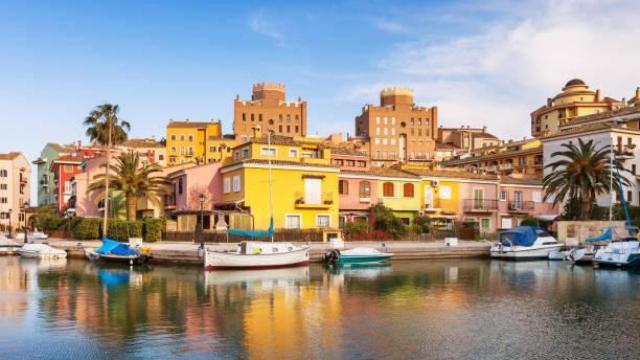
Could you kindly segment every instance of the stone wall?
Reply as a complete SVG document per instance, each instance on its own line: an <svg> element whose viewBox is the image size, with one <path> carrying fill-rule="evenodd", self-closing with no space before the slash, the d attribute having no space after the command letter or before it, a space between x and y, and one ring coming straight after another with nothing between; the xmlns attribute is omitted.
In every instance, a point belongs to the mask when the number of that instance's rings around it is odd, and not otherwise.
<svg viewBox="0 0 640 360"><path fill-rule="evenodd" d="M612 226L619 229L624 229L625 221L557 221L557 240L568 245L575 245L578 243L583 242L588 238L597 236L601 234L604 227Z"/></svg>

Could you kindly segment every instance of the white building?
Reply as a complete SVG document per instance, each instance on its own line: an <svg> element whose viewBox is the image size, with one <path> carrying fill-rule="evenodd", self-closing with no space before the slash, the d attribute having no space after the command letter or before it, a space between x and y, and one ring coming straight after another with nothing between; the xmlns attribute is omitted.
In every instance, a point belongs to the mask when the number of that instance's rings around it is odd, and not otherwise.
<svg viewBox="0 0 640 360"><path fill-rule="evenodd" d="M616 156L620 160L623 167L630 172L622 171L621 176L626 178L630 185L624 187L625 197L629 204L635 206L640 205L640 130L628 128L626 124L615 124L611 121L607 123L601 122L588 124L560 132L541 138L543 146L543 162L545 166L557 160L551 156L554 152L567 150L560 145L572 143L577 145L580 138L584 143L593 140L598 148L609 145L613 146ZM609 206L612 199L615 203L618 194L604 194L597 197L597 205L602 206ZM550 173L552 169L544 167L544 175Z"/></svg>
<svg viewBox="0 0 640 360"><path fill-rule="evenodd" d="M31 175L31 171L30 164L22 153L16 152L0 153L0 231L6 231L9 226L13 229L18 229L26 225L25 203L28 208L30 201L30 189L29 182Z"/></svg>

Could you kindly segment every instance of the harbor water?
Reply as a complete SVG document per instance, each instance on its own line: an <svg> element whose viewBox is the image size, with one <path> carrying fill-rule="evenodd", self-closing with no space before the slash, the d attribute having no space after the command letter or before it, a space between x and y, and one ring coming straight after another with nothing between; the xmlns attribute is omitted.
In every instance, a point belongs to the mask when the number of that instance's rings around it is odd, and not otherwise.
<svg viewBox="0 0 640 360"><path fill-rule="evenodd" d="M636 359L640 358L640 272L573 267L564 262L509 262L485 260L397 261L388 266L364 267L329 271L318 265L300 268L262 271L205 272L196 267L153 266L144 268L102 267L81 260L43 261L4 257L0 262L0 358L5 359L339 359Z"/></svg>

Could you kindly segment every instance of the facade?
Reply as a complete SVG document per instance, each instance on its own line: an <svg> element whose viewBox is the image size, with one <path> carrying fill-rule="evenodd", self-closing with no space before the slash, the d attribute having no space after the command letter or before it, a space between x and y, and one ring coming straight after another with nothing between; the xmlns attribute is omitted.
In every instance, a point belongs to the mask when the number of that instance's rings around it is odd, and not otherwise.
<svg viewBox="0 0 640 360"><path fill-rule="evenodd" d="M356 137L365 138L368 146L367 152L375 163L379 164L388 162L421 161L432 160L434 151L438 119L437 112L437 107L427 107L415 106L413 98L413 91L409 89L397 88L387 88L380 91L380 106L369 105L363 106L362 113L355 118Z"/></svg>
<svg viewBox="0 0 640 360"><path fill-rule="evenodd" d="M521 141L509 141L497 146L481 148L459 156L455 159L444 161L439 164L442 168L462 168L469 172L504 175L541 175L543 166L542 146L540 140L536 139L526 139Z"/></svg>
<svg viewBox="0 0 640 360"><path fill-rule="evenodd" d="M270 130L273 134L292 137L297 136L307 136L307 102L299 98L293 102L287 102L285 85L277 83L257 83L253 85L251 100L241 100L238 95L234 101L234 119L233 124L234 134L240 143L246 142L251 138L256 136L256 130L264 132Z"/></svg>
<svg viewBox="0 0 640 360"><path fill-rule="evenodd" d="M541 177L525 178L503 177L500 181L498 200L498 225L500 229L507 229L518 226L525 217L533 217L548 220L552 220L560 215L560 207L553 205L552 201L543 201L544 192Z"/></svg>
<svg viewBox="0 0 640 360"><path fill-rule="evenodd" d="M15 229L19 229L27 225L26 209L30 206L30 185L31 171L30 164L22 153L16 152L11 152L7 153L0 153L0 225L2 230Z"/></svg>
<svg viewBox="0 0 640 360"><path fill-rule="evenodd" d="M32 162L33 164L37 166L37 205L40 206L48 205L57 203L56 197L57 191L54 181L54 174L51 169L52 162L62 155L69 154L75 150L75 145L62 145L55 143L47 143L41 152L39 158Z"/></svg>
<svg viewBox="0 0 640 360"><path fill-rule="evenodd" d="M500 141L496 136L487 132L486 126L481 128L472 128L469 126L463 126L459 128L450 128L438 127L436 148L438 148L438 144L449 144L456 148L461 152L468 152L477 149L499 145Z"/></svg>
<svg viewBox="0 0 640 360"><path fill-rule="evenodd" d="M188 120L182 121L177 121L171 120L166 128L166 157L168 158L167 165L172 166L185 163L204 164L223 161L231 152L231 149L235 143L234 137L223 136L222 131L222 126L220 121L201 122L195 122Z"/></svg>
<svg viewBox="0 0 640 360"><path fill-rule="evenodd" d="M289 137L273 136L269 147L267 137L261 136L233 148L233 158L226 161L221 169L222 177L222 194L223 202L214 205L218 210L232 210L251 215L253 225L247 224L249 228L264 229L269 227L270 215L269 186L270 182L274 206L274 225L276 229L307 229L334 228L338 226L338 168L331 164L331 149L320 144L296 141ZM270 171L268 163L270 159L272 163Z"/></svg>
<svg viewBox="0 0 640 360"><path fill-rule="evenodd" d="M572 79L566 83L561 92L552 98L548 98L546 104L531 113L531 134L535 137L551 134L557 132L561 126L570 122L577 117L618 109L623 104L619 101L608 97L603 97L599 90L590 90L587 84L582 79Z"/></svg>
<svg viewBox="0 0 640 360"><path fill-rule="evenodd" d="M55 202L59 210L64 210L67 206L72 194L71 180L74 176L82 171L81 165L85 159L81 156L77 154L72 155L63 155L56 159L51 164L51 171L54 175Z"/></svg>
<svg viewBox="0 0 640 360"><path fill-rule="evenodd" d="M370 210L371 206L377 204L379 201L377 178L368 173L371 169L369 157L362 153L352 150L344 148L333 148L331 156L333 165L340 167L338 188L339 198L339 224L342 228L346 222L362 221L372 222Z"/></svg>
<svg viewBox="0 0 640 360"><path fill-rule="evenodd" d="M562 144L577 144L579 138L586 142L593 140L597 147L612 146L616 157L627 171L622 171L621 176L626 178L631 186L625 186L623 191L629 204L635 206L640 206L640 185L639 181L640 167L640 130L628 128L626 124L617 124L611 122L607 123L593 123L550 135L542 138L544 163L548 164L553 162L552 153L563 150ZM608 206L613 201L619 200L618 194L604 194L597 197L597 205L602 206ZM545 175L549 173L552 169L545 169Z"/></svg>
<svg viewBox="0 0 640 360"><path fill-rule="evenodd" d="M151 138L132 138L115 147L121 152L133 151L133 152L138 153L143 163L150 164L154 163L164 167L167 165L166 153L166 149L165 145Z"/></svg>

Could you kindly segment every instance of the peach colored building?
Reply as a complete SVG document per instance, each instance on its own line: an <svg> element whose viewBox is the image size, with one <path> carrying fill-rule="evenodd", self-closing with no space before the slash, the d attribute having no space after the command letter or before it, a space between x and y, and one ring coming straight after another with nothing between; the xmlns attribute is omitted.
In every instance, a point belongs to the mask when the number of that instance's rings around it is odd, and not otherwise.
<svg viewBox="0 0 640 360"><path fill-rule="evenodd" d="M413 90L401 88L385 88L380 93L380 105L364 105L361 114L355 118L356 137L368 138L368 153L376 164L387 162L425 160L431 160L434 153L438 119L437 112L437 107L426 107L418 106L414 103Z"/></svg>
<svg viewBox="0 0 640 360"><path fill-rule="evenodd" d="M8 153L0 153L0 230L13 229L18 229L26 226L26 209L30 203L30 185L31 171L30 164L22 153L18 152L10 152Z"/></svg>
<svg viewBox="0 0 640 360"><path fill-rule="evenodd" d="M560 208L552 203L543 201L544 192L540 178L525 178L503 177L500 181L500 185L498 199L498 214L499 220L498 227L502 229L508 229L519 225L523 218L528 217L533 217L551 220L560 215Z"/></svg>
<svg viewBox="0 0 640 360"><path fill-rule="evenodd" d="M359 220L370 222L370 207L379 202L378 189L378 182L376 178L367 173L371 171L370 161L367 155L357 151L344 148L333 148L331 158L332 164L340 167L339 184L338 188L339 196L339 224L341 228L346 222L351 222Z"/></svg>
<svg viewBox="0 0 640 360"><path fill-rule="evenodd" d="M299 98L295 101L289 103L286 99L285 85L278 83L258 83L253 85L251 100L241 100L238 95L234 101L234 118L233 127L236 138L239 143L243 143L254 137L256 129L267 130L271 131L275 134L293 137L298 136L307 136L307 102Z"/></svg>

